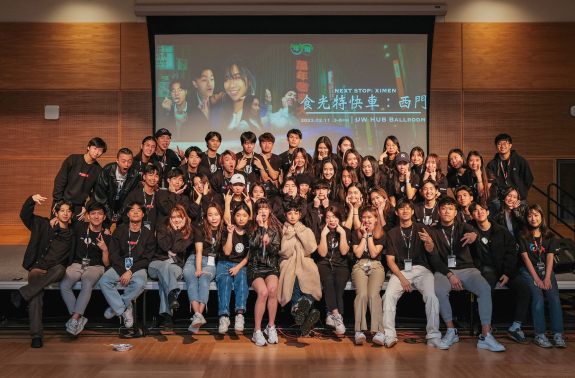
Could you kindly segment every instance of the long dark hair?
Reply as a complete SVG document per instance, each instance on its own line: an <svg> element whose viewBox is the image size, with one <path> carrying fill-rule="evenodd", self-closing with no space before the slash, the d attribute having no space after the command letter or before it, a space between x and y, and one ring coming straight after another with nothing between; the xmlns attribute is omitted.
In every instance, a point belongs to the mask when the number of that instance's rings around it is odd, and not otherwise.
<svg viewBox="0 0 575 378"><path fill-rule="evenodd" d="M347 167L353 168L352 167L347 164L347 157L350 155L348 154L352 154L356 157L358 164L357 168L354 168L355 170L356 176L359 178L361 175L361 171L362 157L357 150L356 150L352 148L352 149L347 150L342 160L342 167L346 168Z"/></svg>
<svg viewBox="0 0 575 378"><path fill-rule="evenodd" d="M395 159L393 160L390 159L389 155L384 158L383 163L384 171L387 175L388 174L392 171L395 166ZM394 143L397 147L397 154L402 151L398 140L395 136L391 135L387 137L386 138L384 142L383 151L381 152L385 152L386 150L387 141L390 141Z"/></svg>
<svg viewBox="0 0 575 378"><path fill-rule="evenodd" d="M221 236L224 228L223 215L223 211L219 204L215 203L216 202L211 202L206 209L205 214L201 228L204 234L204 240L209 243L213 242L212 241L212 229L207 216L208 212L210 208L215 208L220 216L220 223L217 230L217 234L216 245L219 245L221 241Z"/></svg>
<svg viewBox="0 0 575 378"><path fill-rule="evenodd" d="M549 239L555 235L549 230L545 220L544 214L542 208L537 204L532 204L527 207L525 214L524 225L519 235L525 239L530 239L534 238L534 231L538 228L541 234L544 238ZM533 228L529 223L527 218L532 211L538 212L540 214L541 220L539 227Z"/></svg>
<svg viewBox="0 0 575 378"><path fill-rule="evenodd" d="M252 217L253 218L250 225L250 234L254 234L256 230L257 230L259 226L256 220L258 213L260 208L268 208L270 212L268 219L268 229L273 231L277 231L282 232L282 225L280 221L276 218L273 212L273 208L271 202L266 198L261 198L256 201L254 205L254 209Z"/></svg>
<svg viewBox="0 0 575 378"><path fill-rule="evenodd" d="M157 142L154 136L148 136L144 138L141 144L143 145L148 141L152 140L157 146ZM142 161L143 153L143 148L141 148L139 152L134 158L136 160Z"/></svg>
<svg viewBox="0 0 575 378"><path fill-rule="evenodd" d="M380 177L380 171L378 161L372 156L369 155L364 157L361 163L361 182L366 191L370 186L368 183L371 181L373 182L373 186L379 186L381 178ZM368 160L372 168L372 173L371 180L364 174L363 169L363 163Z"/></svg>
<svg viewBox="0 0 575 378"><path fill-rule="evenodd" d="M359 183L359 180L357 174L356 169L350 166L347 166L342 169L341 175L339 179L340 184L338 190L339 202L343 204L345 203L345 200L347 188L343 183L342 177L344 171L348 173L349 173L350 177L351 177L352 183Z"/></svg>
<svg viewBox="0 0 575 378"><path fill-rule="evenodd" d="M471 178L475 174L470 170L469 165L469 161L472 156L480 157L481 167L481 179L483 183L484 190L480 193L478 187L477 190L479 197L480 201L485 204L489 205L490 201L490 192L488 187L489 179L493 179L492 174L488 175L484 162L483 156L477 151L469 151L467 158L467 166L468 164L467 172L470 178L469 182L472 182Z"/></svg>
<svg viewBox="0 0 575 378"><path fill-rule="evenodd" d="M169 232L173 231L170 220L173 213L177 212L185 221L185 226L181 229L182 235L184 239L188 239L189 237L193 236L194 229L188 216L186 211L182 205L176 204L170 211L170 215L167 220L167 224L166 227Z"/></svg>
<svg viewBox="0 0 575 378"><path fill-rule="evenodd" d="M467 169L467 161L465 158L463 151L460 149L451 149L448 154L447 160L448 162L448 171L447 175L450 176L457 173L457 171L451 164L450 158L453 153L455 153L459 155L460 156L463 163L461 168Z"/></svg>
<svg viewBox="0 0 575 378"><path fill-rule="evenodd" d="M425 159L424 164L425 169L424 171L425 173L427 163L430 158L433 159L436 165L436 180L434 181L438 182L445 176L442 171L442 168L440 159L438 155L434 153L430 153Z"/></svg>
<svg viewBox="0 0 575 378"><path fill-rule="evenodd" d="M249 94L245 96L243 104L242 116L240 122L245 121L251 128L251 119L255 120L261 129L263 130L263 125L261 121L261 117L259 113L254 119L252 116L252 107L253 103L257 98L253 95Z"/></svg>
<svg viewBox="0 0 575 378"><path fill-rule="evenodd" d="M214 198L214 194L211 186L210 181L207 176L203 173L199 172L201 173L197 173L195 177L200 178L201 182L205 185L208 185L209 189L207 194L210 199L211 202ZM190 197L192 201L193 201L197 200L198 196L198 195L194 187L193 187L191 189ZM192 181L192 187L193 183Z"/></svg>
<svg viewBox="0 0 575 378"><path fill-rule="evenodd" d="M331 141L330 140L327 136L321 136L321 137L317 139L315 146L312 164L314 168L317 166L319 160L318 159L319 154L318 149L319 145L323 143L327 147L328 151L328 153L327 157L323 159L323 160L331 158L333 154L333 150Z"/></svg>
<svg viewBox="0 0 575 378"><path fill-rule="evenodd" d="M249 207L245 202L242 202L236 206L233 211L231 215L231 221L234 225L238 226L235 223L235 215L241 210L245 210L248 215L248 217L251 217L251 211ZM248 222L245 227L246 228L250 227L249 226L249 219Z"/></svg>
<svg viewBox="0 0 575 378"><path fill-rule="evenodd" d="M311 167L311 162L308 161L308 155L305 149L301 147L298 147L294 149L292 153L292 157L291 161L294 162L296 158L298 153L301 153L305 161L304 166L304 173L308 172ZM300 173L299 172L298 173L296 169L296 174Z"/></svg>
<svg viewBox="0 0 575 378"><path fill-rule="evenodd" d="M347 136L342 136L344 137L341 137L337 144L338 148L337 155L341 157L339 158L343 158L343 154L344 155L340 149L340 147L345 140L349 141L351 145L351 149L355 149L355 145L353 140L351 137Z"/></svg>
<svg viewBox="0 0 575 378"><path fill-rule="evenodd" d="M233 66L235 65L239 72L241 79L246 87L246 95L255 95L256 91L256 78L247 61L241 55L233 55L225 61L222 67L222 76L225 82L227 80L233 78ZM234 107L234 102L227 94L222 102L220 117L220 125L229 125L233 117Z"/></svg>
<svg viewBox="0 0 575 378"><path fill-rule="evenodd" d="M515 191L517 195L517 200L521 200L521 198L520 193L518 188L514 186L510 186L504 191L501 197L501 207L502 211L503 211L507 210L507 206L505 203L505 199L511 192Z"/></svg>
<svg viewBox="0 0 575 378"><path fill-rule="evenodd" d="M331 188L330 189L333 196L331 199L335 199L336 190L338 174L338 166L333 159L326 159L322 161L321 162L321 167L320 178L328 180L330 183ZM333 177L329 180L325 178L323 171L324 165L328 163L331 164L333 168L334 172Z"/></svg>

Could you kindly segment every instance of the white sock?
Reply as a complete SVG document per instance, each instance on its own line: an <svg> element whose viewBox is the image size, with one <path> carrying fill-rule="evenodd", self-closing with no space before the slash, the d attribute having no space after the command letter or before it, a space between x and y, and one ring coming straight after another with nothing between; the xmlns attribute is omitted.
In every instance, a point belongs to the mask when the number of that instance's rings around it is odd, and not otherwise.
<svg viewBox="0 0 575 378"><path fill-rule="evenodd" d="M521 328L521 323L516 322L515 321L509 329L511 332L512 330L512 332L517 330Z"/></svg>

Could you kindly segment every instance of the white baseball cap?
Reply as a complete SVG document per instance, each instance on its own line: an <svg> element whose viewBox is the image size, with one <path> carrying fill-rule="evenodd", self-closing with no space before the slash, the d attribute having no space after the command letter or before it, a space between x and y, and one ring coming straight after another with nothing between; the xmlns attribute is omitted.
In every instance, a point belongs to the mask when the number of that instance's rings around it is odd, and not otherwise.
<svg viewBox="0 0 575 378"><path fill-rule="evenodd" d="M232 185L241 183L241 184L245 185L245 179L243 175L237 173L233 175L230 181Z"/></svg>

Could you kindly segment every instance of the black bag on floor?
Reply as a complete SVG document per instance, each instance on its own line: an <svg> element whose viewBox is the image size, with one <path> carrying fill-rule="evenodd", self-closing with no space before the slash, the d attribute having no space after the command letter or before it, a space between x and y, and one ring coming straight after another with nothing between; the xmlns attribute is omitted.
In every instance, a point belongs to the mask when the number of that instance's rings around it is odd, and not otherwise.
<svg viewBox="0 0 575 378"><path fill-rule="evenodd" d="M570 239L556 239L558 251L554 256L554 265L553 270L556 274L567 273L571 273L575 268L575 243Z"/></svg>

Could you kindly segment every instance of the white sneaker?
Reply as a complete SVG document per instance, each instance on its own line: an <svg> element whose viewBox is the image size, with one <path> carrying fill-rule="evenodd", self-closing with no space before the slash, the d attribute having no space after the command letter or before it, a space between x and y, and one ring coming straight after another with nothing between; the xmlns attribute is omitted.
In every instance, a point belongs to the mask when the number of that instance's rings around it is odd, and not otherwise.
<svg viewBox="0 0 575 378"><path fill-rule="evenodd" d="M218 331L220 334L224 334L228 331L230 323L230 321L229 317L225 316L221 316L219 320L219 326Z"/></svg>
<svg viewBox="0 0 575 378"><path fill-rule="evenodd" d="M366 337L364 333L362 332L356 332L355 335L355 342L357 345L361 345L366 341Z"/></svg>
<svg viewBox="0 0 575 378"><path fill-rule="evenodd" d="M427 344L428 346L432 346L440 350L445 350L449 349L449 345L446 344L441 338L437 337L435 338L427 339Z"/></svg>
<svg viewBox="0 0 575 378"><path fill-rule="evenodd" d="M126 328L132 328L134 324L132 309L132 307L128 307L130 308L126 308L124 312L121 315L124 321L124 324Z"/></svg>
<svg viewBox="0 0 575 378"><path fill-rule="evenodd" d="M386 345L385 341L386 339L383 333L377 331L372 340L375 344L383 346Z"/></svg>
<svg viewBox="0 0 575 378"><path fill-rule="evenodd" d="M338 316L336 315L335 315L330 312L327 315L325 322L327 326L335 327L335 316Z"/></svg>
<svg viewBox="0 0 575 378"><path fill-rule="evenodd" d="M195 334L196 333L199 331L199 327L193 327L193 322L195 318L195 316L190 319L192 322L192 323L189 327L188 330L191 332Z"/></svg>
<svg viewBox="0 0 575 378"><path fill-rule="evenodd" d="M86 324L88 320L88 319L83 316L80 316L78 323L77 330L75 335L77 335L83 331L84 327Z"/></svg>
<svg viewBox="0 0 575 378"><path fill-rule="evenodd" d="M192 322L191 326L194 328L198 328L207 322L201 313L195 313L193 319L192 317Z"/></svg>
<svg viewBox="0 0 575 378"><path fill-rule="evenodd" d="M397 344L398 340L397 338L393 337L390 336L390 337L385 336L385 339L384 344L387 348L391 348L395 346Z"/></svg>
<svg viewBox="0 0 575 378"><path fill-rule="evenodd" d="M112 307L108 307L105 311L104 316L107 319L111 319L118 314L114 311Z"/></svg>
<svg viewBox="0 0 575 378"><path fill-rule="evenodd" d="M343 322L343 318L341 314L335 314L337 315L332 315L332 318L334 322L335 330L336 334L340 335L344 335L346 331L346 330L345 326Z"/></svg>
<svg viewBox="0 0 575 378"><path fill-rule="evenodd" d="M267 342L261 330L257 330L259 331L254 332L252 339L253 342L258 346L266 346L267 344Z"/></svg>
<svg viewBox="0 0 575 378"><path fill-rule="evenodd" d="M477 348L484 349L494 352L498 352L505 351L505 347L498 342L496 340L491 334L492 333L488 333L486 337L482 339L480 335L480 337L477 344Z"/></svg>
<svg viewBox="0 0 575 378"><path fill-rule="evenodd" d="M67 331L73 335L75 335L77 334L78 322L76 319L70 318L66 324L66 331Z"/></svg>
<svg viewBox="0 0 575 378"><path fill-rule="evenodd" d="M271 344L278 344L278 340L277 331L275 325L270 327L269 324L264 331L265 333L268 337L268 342Z"/></svg>
<svg viewBox="0 0 575 378"><path fill-rule="evenodd" d="M235 317L235 322L234 327L235 331L239 332L243 332L244 331L245 321L243 314L239 314L238 312Z"/></svg>
<svg viewBox="0 0 575 378"><path fill-rule="evenodd" d="M453 328L448 328L446 332L444 337L441 339L446 345L450 346L459 341L459 339L457 329Z"/></svg>

